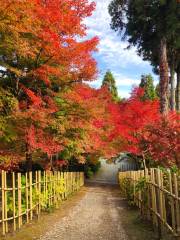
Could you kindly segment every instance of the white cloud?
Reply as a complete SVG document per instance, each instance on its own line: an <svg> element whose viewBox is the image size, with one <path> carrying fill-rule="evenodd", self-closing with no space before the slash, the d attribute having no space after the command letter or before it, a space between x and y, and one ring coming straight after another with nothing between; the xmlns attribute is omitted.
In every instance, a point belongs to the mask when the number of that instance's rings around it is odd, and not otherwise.
<svg viewBox="0 0 180 240"><path fill-rule="evenodd" d="M99 55L106 64L109 63L114 67L119 67L124 68L131 64L137 65L141 64L143 65L147 65L148 63L143 61L136 53L136 49L132 47L129 51L124 49L128 46L127 42L123 42L120 40L120 36L110 28L111 17L110 16L108 12L108 6L111 1L112 0L95 0L96 4L97 4L96 9L92 16L86 19L85 22L89 29L88 32L89 36L93 36L96 35L100 38L99 51Z"/></svg>
<svg viewBox="0 0 180 240"><path fill-rule="evenodd" d="M95 58L97 59L100 73L98 79L90 84L91 86L96 88L101 86L103 76L108 68L111 70L116 80L116 84L118 88L119 95L122 97L129 97L129 93L131 92L132 85L138 85L140 81L141 74L146 74L151 72L150 64L142 60L142 58L138 56L136 52L136 48L132 47L130 50L126 50L128 43L121 40L120 36L110 28L111 17L108 12L108 6L111 0L94 0L97 5L93 15L85 20L85 23L88 27L88 37L98 36L100 38L99 49L98 53L95 54Z"/></svg>
<svg viewBox="0 0 180 240"><path fill-rule="evenodd" d="M121 87L121 86L125 87L135 85L139 85L140 81L140 79L132 78L130 78L122 74L116 73L115 72L114 76L116 80L116 83L117 87Z"/></svg>

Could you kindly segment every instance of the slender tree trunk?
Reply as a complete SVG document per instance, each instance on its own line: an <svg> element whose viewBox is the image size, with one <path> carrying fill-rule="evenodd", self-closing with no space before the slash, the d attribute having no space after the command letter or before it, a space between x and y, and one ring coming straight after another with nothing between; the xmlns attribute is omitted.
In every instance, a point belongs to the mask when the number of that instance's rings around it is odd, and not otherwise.
<svg viewBox="0 0 180 240"><path fill-rule="evenodd" d="M171 110L174 111L176 110L176 104L175 89L175 72L174 63L172 63L170 67L171 79L171 89L170 102Z"/></svg>
<svg viewBox="0 0 180 240"><path fill-rule="evenodd" d="M159 64L160 70L160 110L162 114L166 115L168 112L168 93L169 75L169 70L167 56L167 48L166 39L164 38L162 38L160 44Z"/></svg>
<svg viewBox="0 0 180 240"><path fill-rule="evenodd" d="M28 144L26 144L26 159L27 171L32 171L32 153L29 149Z"/></svg>
<svg viewBox="0 0 180 240"><path fill-rule="evenodd" d="M179 113L180 111L180 63L177 69L177 79L176 94L176 109Z"/></svg>

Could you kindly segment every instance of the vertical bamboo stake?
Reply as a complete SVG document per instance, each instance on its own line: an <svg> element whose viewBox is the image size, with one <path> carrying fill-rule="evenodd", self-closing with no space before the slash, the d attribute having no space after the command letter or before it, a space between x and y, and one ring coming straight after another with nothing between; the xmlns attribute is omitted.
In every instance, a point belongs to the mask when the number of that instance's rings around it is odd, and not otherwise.
<svg viewBox="0 0 180 240"><path fill-rule="evenodd" d="M71 172L71 193L75 192L74 191L74 172Z"/></svg>
<svg viewBox="0 0 180 240"><path fill-rule="evenodd" d="M65 191L64 178L64 174L65 173L61 172L59 174L60 179L59 182L60 186L62 182L62 184L63 192L61 196L61 199L64 200L65 198Z"/></svg>
<svg viewBox="0 0 180 240"><path fill-rule="evenodd" d="M75 172L74 175L74 191L77 191L77 172Z"/></svg>
<svg viewBox="0 0 180 240"><path fill-rule="evenodd" d="M66 173L68 174L68 180L67 178L68 186L68 197L70 195L71 191L71 173L70 172Z"/></svg>
<svg viewBox="0 0 180 240"><path fill-rule="evenodd" d="M137 173L137 171L135 171L134 174L134 200L136 207L137 205L137 198L136 187L135 189L136 185ZM121 172L121 174L122 174L122 173Z"/></svg>
<svg viewBox="0 0 180 240"><path fill-rule="evenodd" d="M48 185L48 174L49 173L45 172L45 188L47 203L48 206L49 204L49 198Z"/></svg>
<svg viewBox="0 0 180 240"><path fill-rule="evenodd" d="M151 200L150 195L151 197L151 193L150 190L151 192L150 181L150 177L148 169L146 167L145 172L145 176L147 187L147 194L146 192L147 196L147 206L148 204L147 209L147 217L149 221L151 218L151 210L150 212L151 206Z"/></svg>
<svg viewBox="0 0 180 240"><path fill-rule="evenodd" d="M161 218L162 221L164 221L163 206L163 194L161 189L162 187L162 182L161 177L162 177L160 169L157 170L158 178L158 184L159 198L159 210L161 211L159 211Z"/></svg>
<svg viewBox="0 0 180 240"><path fill-rule="evenodd" d="M30 198L30 220L32 220L33 216L33 208L32 193L32 172L29 172L29 184L30 192L29 190Z"/></svg>
<svg viewBox="0 0 180 240"><path fill-rule="evenodd" d="M135 170L133 173L133 200L135 204Z"/></svg>
<svg viewBox="0 0 180 240"><path fill-rule="evenodd" d="M38 171L38 190L39 202L38 206L39 204L39 215L41 211L41 171Z"/></svg>
<svg viewBox="0 0 180 240"><path fill-rule="evenodd" d="M71 180L70 184L71 188L71 195L74 191L74 172L71 172Z"/></svg>
<svg viewBox="0 0 180 240"><path fill-rule="evenodd" d="M43 191L44 195L44 199L45 205L47 204L46 197L46 173L44 170L43 175L43 189L44 193Z"/></svg>
<svg viewBox="0 0 180 240"><path fill-rule="evenodd" d="M78 191L78 180L79 172L76 172L76 191Z"/></svg>
<svg viewBox="0 0 180 240"><path fill-rule="evenodd" d="M56 191L56 185L57 177L56 172L54 172L53 177L53 202L56 207L57 207L56 204L57 203L56 198L56 193L55 195Z"/></svg>
<svg viewBox="0 0 180 240"><path fill-rule="evenodd" d="M155 188L154 183L155 185L154 173L154 169L150 169L150 173L151 189L151 197L152 205L151 203L152 207L153 221L154 226L155 225L157 225L157 218L155 212L156 214L156 201Z"/></svg>
<svg viewBox="0 0 180 240"><path fill-rule="evenodd" d="M158 235L160 236L158 236L161 240L162 232L162 227L161 220L163 220L162 204L162 194L160 189L161 187L160 171L160 169L156 169L157 185L158 185L157 192L158 198L156 199L158 199L157 203L159 216L158 219Z"/></svg>
<svg viewBox="0 0 180 240"><path fill-rule="evenodd" d="M29 201L28 186L28 176L27 171L25 175L26 183L25 189L26 199L26 220L28 224L29 222Z"/></svg>
<svg viewBox="0 0 180 240"><path fill-rule="evenodd" d="M18 173L18 226L19 230L22 224L22 214L21 216L22 212L22 208L21 203L22 205L21 194L22 194L21 189L21 173Z"/></svg>
<svg viewBox="0 0 180 240"><path fill-rule="evenodd" d="M60 177L61 181L60 179L61 183L59 184L62 184L63 190L64 191L62 195L62 198L64 201L65 197L65 183L64 176L64 172L62 172L60 173Z"/></svg>
<svg viewBox="0 0 180 240"><path fill-rule="evenodd" d="M140 211L141 209L141 190L138 190L138 196L139 206ZM138 171L138 182L140 180L141 176L141 171ZM142 212L141 211L141 213L142 213Z"/></svg>
<svg viewBox="0 0 180 240"><path fill-rule="evenodd" d="M66 199L67 193L67 180L66 182L67 173L65 172L63 173L64 183L64 188L65 190L64 195L64 199Z"/></svg>
<svg viewBox="0 0 180 240"><path fill-rule="evenodd" d="M69 194L69 172L66 172L66 179L67 193L67 197Z"/></svg>
<svg viewBox="0 0 180 240"><path fill-rule="evenodd" d="M158 193L157 189L155 185L157 183L156 174L156 169L153 169L153 173L154 185L154 195L155 209L155 213L158 213ZM159 222L159 220L156 214L156 226L159 226L158 224Z"/></svg>
<svg viewBox="0 0 180 240"><path fill-rule="evenodd" d="M168 170L168 174L169 186L170 198L171 212L172 226L172 228L175 232L175 211L174 206L175 208L174 203L174 199L172 195L173 195L173 188L172 179L172 175L170 170Z"/></svg>
<svg viewBox="0 0 180 240"><path fill-rule="evenodd" d="M67 200L68 190L68 183L67 185L68 181L68 173L66 171L64 174L65 186L66 192L65 197Z"/></svg>
<svg viewBox="0 0 180 240"><path fill-rule="evenodd" d="M48 196L48 203L50 207L51 205L50 199L51 193L50 180L51 182L49 171L47 174L47 182Z"/></svg>
<svg viewBox="0 0 180 240"><path fill-rule="evenodd" d="M56 202L57 204L56 200L56 196L55 192L56 188L56 172L54 172L53 177L53 203L57 208Z"/></svg>
<svg viewBox="0 0 180 240"><path fill-rule="evenodd" d="M7 174L5 171L4 175L5 179L4 180L4 188L5 186L4 192L5 196L4 197L4 201L5 205L4 203L5 218L5 222L6 234L8 231L8 222L7 217L8 219L7 208L7 190L8 192L7 187Z"/></svg>
<svg viewBox="0 0 180 240"><path fill-rule="evenodd" d="M66 172L66 176L67 184L66 182L67 186L67 196L69 196L70 189L69 186L69 175L70 177L69 172Z"/></svg>
<svg viewBox="0 0 180 240"><path fill-rule="evenodd" d="M15 178L15 174L13 171L12 176L12 184L13 198L12 197L13 205L13 230L16 231L16 191Z"/></svg>
<svg viewBox="0 0 180 240"><path fill-rule="evenodd" d="M76 172L76 179L75 184L76 182L76 192L78 189L78 172Z"/></svg>
<svg viewBox="0 0 180 240"><path fill-rule="evenodd" d="M160 174L161 178L161 182L162 194L162 204L163 214L163 218L164 222L167 222L166 205L165 198L166 196L164 190L165 192L164 183L164 176L162 170L161 172L161 176Z"/></svg>
<svg viewBox="0 0 180 240"><path fill-rule="evenodd" d="M72 172L72 192L76 191L75 190L75 172Z"/></svg>
<svg viewBox="0 0 180 240"><path fill-rule="evenodd" d="M176 226L177 226L176 230L178 237L179 240L180 238L180 203L178 199L179 195L178 191L179 191L178 187L178 183L177 176L178 175L174 174L174 193L176 198L175 200L176 214L175 212L176 216Z"/></svg>
<svg viewBox="0 0 180 240"><path fill-rule="evenodd" d="M72 185L71 180L71 172L68 172L68 179L69 191L69 195L72 193L71 189Z"/></svg>
<svg viewBox="0 0 180 240"><path fill-rule="evenodd" d="M35 193L37 197L38 195L38 173L39 172L35 171ZM39 212L38 211L39 209L38 202L37 199L35 203L36 207L36 214L38 217Z"/></svg>
<svg viewBox="0 0 180 240"><path fill-rule="evenodd" d="M4 212L4 190L5 192L4 187L4 170L2 170L1 175L1 183L2 197L2 232L4 236L6 232L5 224L5 220L4 217L5 219Z"/></svg>
<svg viewBox="0 0 180 240"><path fill-rule="evenodd" d="M61 195L60 193L60 200L64 200L65 196L64 180L64 176L63 172L59 172L59 178L58 185L63 191Z"/></svg>
<svg viewBox="0 0 180 240"><path fill-rule="evenodd" d="M61 187L61 175L62 173L58 171L57 174L57 190L56 188L57 194L57 200L58 202L63 199L63 193L58 192L58 188L59 190Z"/></svg>
<svg viewBox="0 0 180 240"><path fill-rule="evenodd" d="M61 192L58 190L60 189L58 183L59 185L59 171L57 171L56 174L56 180L55 189L56 203L56 204L58 208L58 203L60 199Z"/></svg>
<svg viewBox="0 0 180 240"><path fill-rule="evenodd" d="M51 206L51 202L52 198L51 199L52 194L51 196L51 189L52 191L51 186L51 171L49 174L49 185L48 183L49 187L49 206Z"/></svg>
<svg viewBox="0 0 180 240"><path fill-rule="evenodd" d="M53 195L52 192L52 172L50 172L50 205L52 206Z"/></svg>

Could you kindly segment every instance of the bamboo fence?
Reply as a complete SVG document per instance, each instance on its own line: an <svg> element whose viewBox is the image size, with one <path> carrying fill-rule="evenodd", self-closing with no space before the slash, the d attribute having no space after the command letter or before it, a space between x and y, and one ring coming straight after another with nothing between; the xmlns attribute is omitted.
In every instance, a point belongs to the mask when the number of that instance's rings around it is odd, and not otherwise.
<svg viewBox="0 0 180 240"><path fill-rule="evenodd" d="M156 168L157 169L150 169L135 171L119 172L119 178L120 188L122 192L130 200L141 210L141 214L146 218L152 222L154 226L158 229L159 238L161 237L164 230L165 229L170 231L176 239L180 239L180 174L173 173L169 170L164 171Z"/></svg>
<svg viewBox="0 0 180 240"><path fill-rule="evenodd" d="M58 207L62 200L66 200L71 194L80 189L80 187L84 185L84 172L49 172L44 171L28 172L24 174L20 173L8 173L4 171L0 171L0 212L1 216L0 219L0 223L2 231L2 235L5 235L6 233L20 229L23 224L28 223L36 216L39 217L42 211L54 207Z"/></svg>

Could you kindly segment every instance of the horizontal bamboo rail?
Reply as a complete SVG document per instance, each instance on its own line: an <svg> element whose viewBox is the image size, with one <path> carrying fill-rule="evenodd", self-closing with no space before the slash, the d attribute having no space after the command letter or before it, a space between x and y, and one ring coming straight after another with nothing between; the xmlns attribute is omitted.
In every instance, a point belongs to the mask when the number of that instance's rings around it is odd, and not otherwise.
<svg viewBox="0 0 180 240"><path fill-rule="evenodd" d="M61 201L65 200L73 193L79 190L84 184L84 172L49 172L44 171L28 172L24 174L20 173L8 173L4 171L0 171L0 223L2 231L0 235L6 235L6 233L20 229L23 224L28 223L32 220L34 216L40 217L39 216L43 210L54 207L58 207Z"/></svg>
<svg viewBox="0 0 180 240"><path fill-rule="evenodd" d="M159 235L161 238L163 229L165 228L171 232L176 239L180 239L180 174L173 173L169 170L164 171L159 169L146 169L146 170L119 172L119 181L121 192L138 207L141 211L141 213L157 227Z"/></svg>

